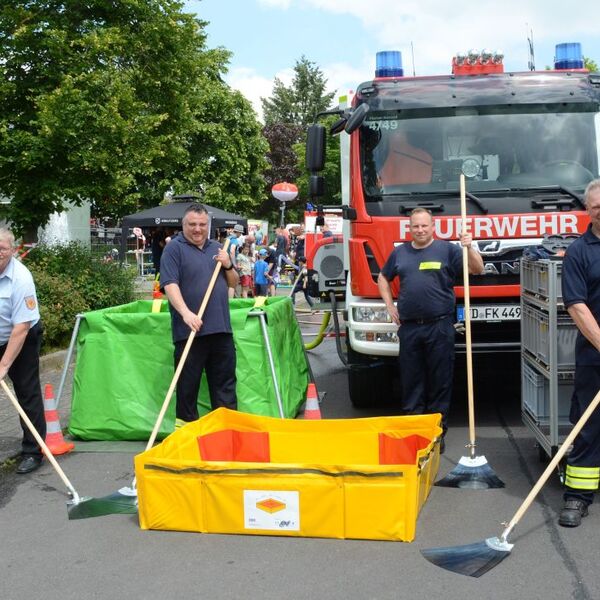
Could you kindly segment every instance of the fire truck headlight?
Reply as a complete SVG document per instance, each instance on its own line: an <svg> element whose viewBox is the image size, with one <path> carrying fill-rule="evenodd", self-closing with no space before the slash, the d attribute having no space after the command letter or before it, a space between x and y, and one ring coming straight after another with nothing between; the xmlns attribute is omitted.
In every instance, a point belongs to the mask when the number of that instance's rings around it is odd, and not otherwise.
<svg viewBox="0 0 600 600"><path fill-rule="evenodd" d="M398 338L396 333L392 332L370 332L359 331L355 332L356 341L367 342L392 343L398 343Z"/></svg>
<svg viewBox="0 0 600 600"><path fill-rule="evenodd" d="M353 317L356 322L370 322L387 323L391 322L390 316L385 308L361 307L353 307Z"/></svg>

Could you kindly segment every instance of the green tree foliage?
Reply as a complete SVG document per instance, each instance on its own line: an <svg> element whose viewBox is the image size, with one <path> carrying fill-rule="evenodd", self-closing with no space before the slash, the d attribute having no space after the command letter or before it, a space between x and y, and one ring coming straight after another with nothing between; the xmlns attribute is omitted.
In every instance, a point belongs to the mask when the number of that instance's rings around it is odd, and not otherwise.
<svg viewBox="0 0 600 600"><path fill-rule="evenodd" d="M299 198L288 205L287 221L300 220L307 197L307 179L304 168L305 136L307 126L314 122L317 114L328 109L331 105L335 93L326 93L327 81L319 67L303 56L295 63L293 81L288 88L276 77L272 97L261 99L265 123L263 134L268 141L270 150L267 156L270 166L266 174L266 187L267 197L261 207L261 214L277 221L279 202L272 198L270 192L272 185L279 182L286 181L299 184ZM335 160L333 149L331 161ZM337 170L339 180L339 164Z"/></svg>
<svg viewBox="0 0 600 600"><path fill-rule="evenodd" d="M597 72L599 71L598 64L593 60L587 57L584 57L584 68L591 72Z"/></svg>
<svg viewBox="0 0 600 600"><path fill-rule="evenodd" d="M265 192L261 175L266 147L250 103L226 86L221 78L230 54L222 49L206 49L205 22L182 12L183 3L176 0L62 0L12 0L0 6L0 104L0 193L13 201L1 214L12 221L19 232L30 231L45 223L52 212L63 209L66 199L78 203L90 198L97 213L106 216L121 216L142 207L157 205L169 186L180 192L202 185L208 200L217 205L242 210L255 204Z"/></svg>
<svg viewBox="0 0 600 600"><path fill-rule="evenodd" d="M300 142L304 135L304 129L300 125L280 123L274 123L263 127L263 134L269 145L267 156L269 167L265 173L266 186L268 191L268 196L263 202L260 208L260 214L276 222L278 218L279 202L273 198L270 192L273 185L282 182L296 182L301 173L296 152L293 147Z"/></svg>
<svg viewBox="0 0 600 600"><path fill-rule="evenodd" d="M262 106L266 125L280 123L300 125L304 127L313 122L317 114L329 108L335 93L326 93L327 81L319 67L313 62L303 56L295 62L293 82L287 88L279 78L275 78L273 92L271 98L261 98Z"/></svg>
<svg viewBox="0 0 600 600"><path fill-rule="evenodd" d="M24 263L31 271L34 278L44 330L44 350L67 346L77 314L130 302L134 299L134 281L136 273L135 269L125 269L118 262L108 261L101 261L93 257L90 250L76 243L71 243L66 245L52 246L37 245L24 259Z"/></svg>

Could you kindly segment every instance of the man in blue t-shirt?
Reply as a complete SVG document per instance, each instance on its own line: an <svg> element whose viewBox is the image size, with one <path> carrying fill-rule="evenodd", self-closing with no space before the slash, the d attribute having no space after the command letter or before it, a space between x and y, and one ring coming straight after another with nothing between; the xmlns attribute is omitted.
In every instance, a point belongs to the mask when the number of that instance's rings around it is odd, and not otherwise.
<svg viewBox="0 0 600 600"><path fill-rule="evenodd" d="M569 246L564 259L562 270L562 291L564 304L579 330L575 351L576 363L573 395L571 401L570 421L575 425L600 389L600 178L587 185L584 195L584 200L591 222L586 232ZM588 513L588 506L592 503L600 482L600 410L595 410L576 438L567 460L564 499L565 503L559 517L559 525L567 527L577 527Z"/></svg>
<svg viewBox="0 0 600 600"><path fill-rule="evenodd" d="M406 414L441 413L443 431L445 436L453 383L455 330L453 325L454 321L455 299L453 288L455 280L462 271L462 252L459 246L446 241L434 240L434 223L430 211L420 207L411 211L410 226L412 241L400 245L393 250L378 276L378 287L391 318L399 327L400 350L399 363L402 386L402 408ZM483 273L483 262L479 253L472 245L472 237L466 226L460 235L460 243L468 249L468 269L471 274ZM400 292L396 307L393 301L391 283L397 276L400 281Z"/></svg>
<svg viewBox="0 0 600 600"><path fill-rule="evenodd" d="M172 323L172 335L175 348L174 361L176 369L192 330L196 333L177 384L176 427L198 418L197 401L203 369L206 373L212 408L223 406L232 409L237 409L236 390L236 358L229 313L228 288L236 288L239 278L230 256L217 241L208 239L209 217L207 210L201 205L193 204L185 211L182 221L182 232L176 236L166 245L161 258L161 286L168 297ZM201 319L197 315L216 265L216 261L221 262L222 267Z"/></svg>

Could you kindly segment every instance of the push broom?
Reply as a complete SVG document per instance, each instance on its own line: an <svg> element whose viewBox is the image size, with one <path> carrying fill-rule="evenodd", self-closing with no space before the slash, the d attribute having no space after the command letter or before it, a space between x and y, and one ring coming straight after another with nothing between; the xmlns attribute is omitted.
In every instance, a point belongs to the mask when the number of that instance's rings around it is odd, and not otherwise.
<svg viewBox="0 0 600 600"><path fill-rule="evenodd" d="M113 494L100 498L92 499L85 503L71 509L68 514L70 519L80 519L115 514L135 514L137 510L137 497L136 482L134 477L131 487L123 487ZM196 332L191 330L189 336L160 410L157 419L144 451L150 450L154 444L166 412L193 342ZM212 294L218 276L222 266L221 262L217 261L197 315L201 319ZM223 245L223 249L227 251L230 240L226 240Z"/></svg>
<svg viewBox="0 0 600 600"><path fill-rule="evenodd" d="M421 551L422 555L429 561L438 566L457 573L474 577L479 577L496 566L509 555L514 545L508 542L509 536L565 454L591 415L600 403L600 390L573 428L528 495L499 537L488 538L483 541L461 546L427 549Z"/></svg>
<svg viewBox="0 0 600 600"><path fill-rule="evenodd" d="M462 247L463 278L464 292L464 308L466 351L467 383L468 410L469 428L469 443L466 447L469 451L469 456L463 456L454 469L443 478L435 483L435 486L476 489L503 488L504 484L497 476L483 455L477 457L476 452L473 381L473 373L471 339L470 296L469 285L468 252L467 247ZM460 194L462 227L467 228L466 213L466 202L465 177L461 173L460 180Z"/></svg>

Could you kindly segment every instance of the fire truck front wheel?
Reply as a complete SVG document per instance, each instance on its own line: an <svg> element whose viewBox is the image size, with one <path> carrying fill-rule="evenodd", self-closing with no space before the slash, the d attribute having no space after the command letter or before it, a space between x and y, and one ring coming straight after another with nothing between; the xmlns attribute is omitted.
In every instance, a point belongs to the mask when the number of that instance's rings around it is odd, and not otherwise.
<svg viewBox="0 0 600 600"><path fill-rule="evenodd" d="M355 408L368 408L390 404L394 397L394 380L395 370L394 365L384 361L376 361L367 363L350 363L348 366L348 383L350 399L352 404Z"/></svg>
<svg viewBox="0 0 600 600"><path fill-rule="evenodd" d="M346 328L346 351L349 393L351 402L354 407L359 409L390 405L399 399L399 390L396 386L399 382L397 360L371 357L354 351L350 345L348 328Z"/></svg>

